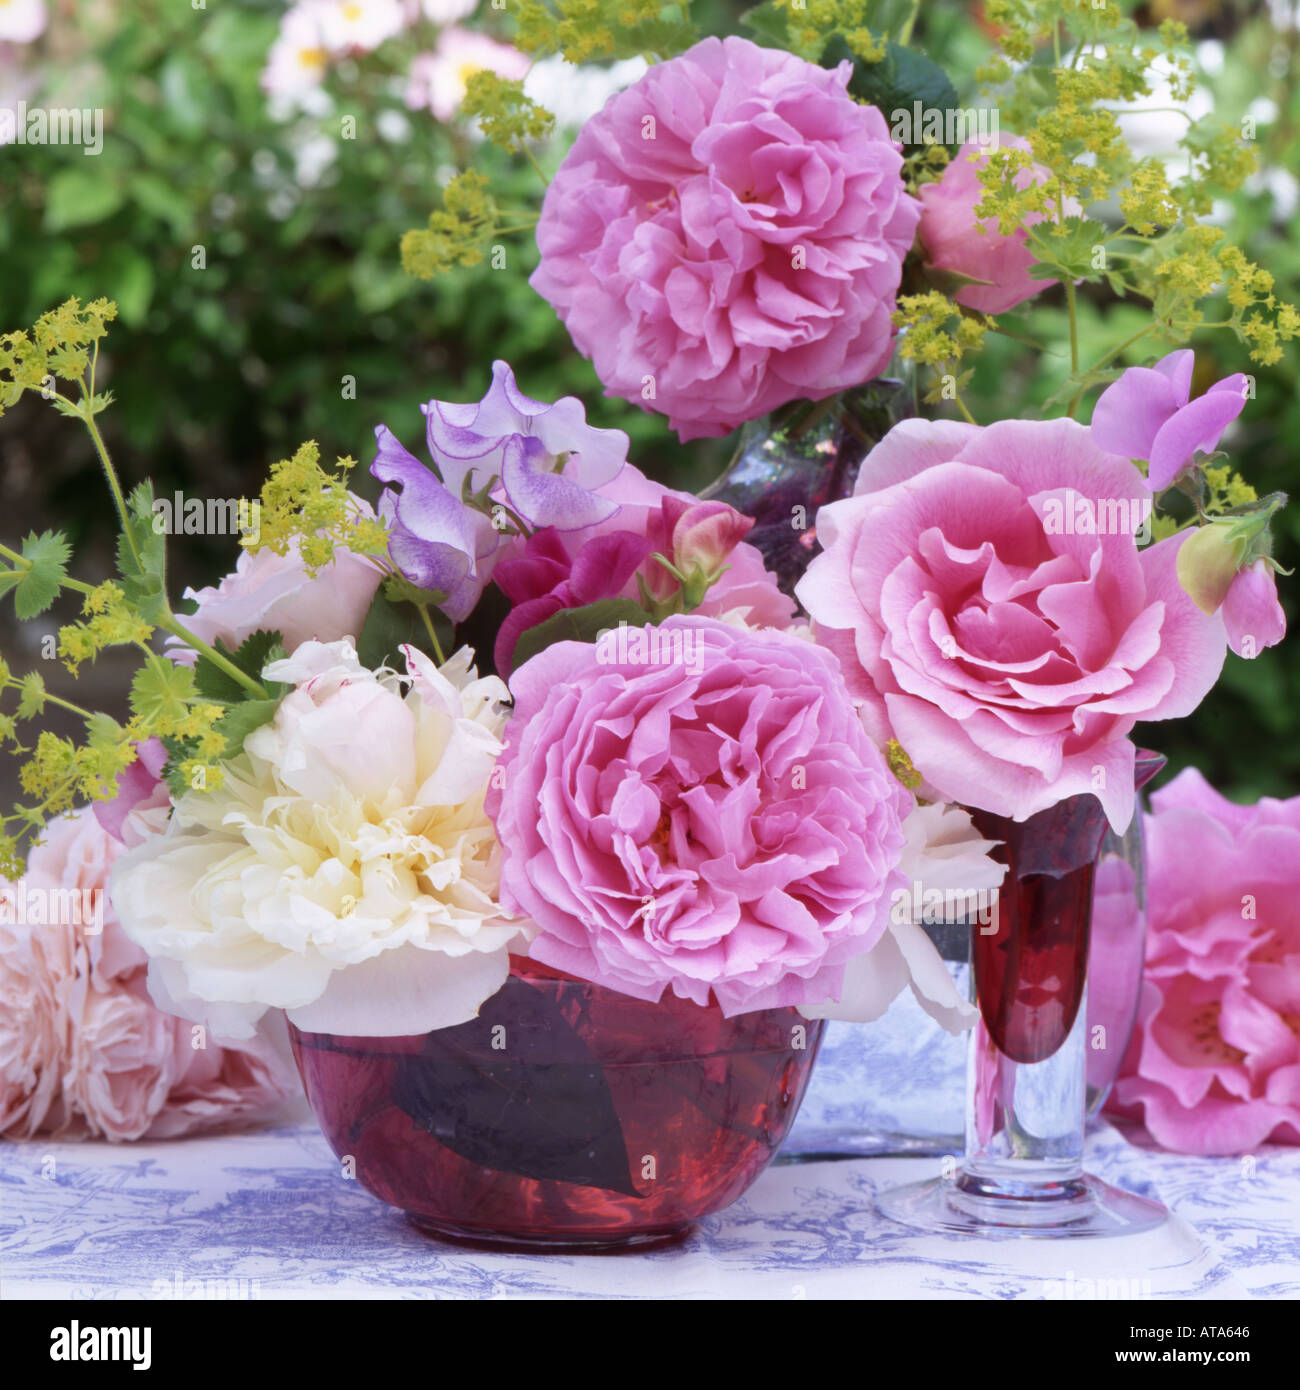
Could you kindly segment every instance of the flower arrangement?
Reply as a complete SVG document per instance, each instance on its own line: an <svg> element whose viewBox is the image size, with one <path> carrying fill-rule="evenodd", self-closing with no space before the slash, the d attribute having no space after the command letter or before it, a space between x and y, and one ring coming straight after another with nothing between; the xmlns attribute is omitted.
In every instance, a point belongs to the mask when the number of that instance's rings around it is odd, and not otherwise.
<svg viewBox="0 0 1300 1390"><path fill-rule="evenodd" d="M947 77L909 44L917 7L761 4L747 19L753 38L698 36L684 9L528 0L513 37L523 55L658 59L587 121L546 186L536 217L500 208L484 175L466 170L402 251L408 270L426 276L479 261L513 228L534 229L539 261L529 283L554 309L612 397L665 417L685 442L868 383L896 357L934 375L925 401L940 418L903 420L870 448L848 494L789 524L809 531L807 575L786 594L726 501L662 487L632 464L625 432L591 425L579 399L532 400L501 360L481 401L428 401L423 457L405 446L408 421L376 422L371 484L356 483L351 456L328 468L312 442L270 469L234 569L178 611L168 594L165 516L148 482L126 493L96 422L113 401L97 377L113 303L72 301L0 341L0 406L32 391L86 426L121 528L114 578L75 579L69 540L53 531L1 546L0 588L30 620L71 592L83 613L58 631L57 652L73 673L111 646L139 655L124 722L50 692L39 674L0 666L7 743L54 705L85 723L81 742L43 731L24 749L23 802L0 822L0 859L13 878L86 803L113 803L138 829L111 869L111 899L125 937L148 956L152 999L239 1050L283 1010L299 1043L362 1058L354 1040L437 1038L446 1056L528 978L575 982L681 1015L875 1018L904 987L953 1030L974 1019L909 906L925 883L993 893L1006 869L969 810L1020 823L1093 794L1117 833L1134 817L1134 726L1189 714L1214 686L1228 647L1249 658L1283 637L1270 528L1286 497L1260 497L1216 452L1252 392L1245 376L1194 393L1193 334L1230 330L1266 365L1300 332L1300 317L1206 213L1249 172L1250 152L1230 133L1192 124L1184 179L1129 150L1112 107L1148 93L1158 58L1191 86L1178 24L1145 35L1112 4L1009 0L987 6L1003 51L982 76L1016 130L994 143L927 135L924 107L958 108ZM1009 311L1056 285L1068 362L1046 419L1027 420L968 399L972 357ZM289 17L267 75L386 41L411 7L308 4ZM514 77L486 66L466 78L464 110L484 138L527 160L551 120ZM1084 285L1149 303L1149 322L1090 364L1081 361L1076 300ZM27 1124L52 1087L40 1058L10 1052L7 1106ZM424 1096L407 1114L481 1164L488 1149L464 1113L454 1124ZM549 1181L589 1171L533 1150L515 1171ZM409 1099L426 1084L405 1061L393 1086ZM88 948L74 968L83 989L99 967Z"/></svg>

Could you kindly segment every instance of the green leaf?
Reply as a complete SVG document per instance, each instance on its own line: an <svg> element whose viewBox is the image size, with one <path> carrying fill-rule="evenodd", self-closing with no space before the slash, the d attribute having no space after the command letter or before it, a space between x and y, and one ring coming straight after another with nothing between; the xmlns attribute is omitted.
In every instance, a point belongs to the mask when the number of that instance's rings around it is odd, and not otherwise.
<svg viewBox="0 0 1300 1390"><path fill-rule="evenodd" d="M42 713L46 699L46 687L43 679L37 672L31 672L21 678L19 703L17 712L19 719L30 719Z"/></svg>
<svg viewBox="0 0 1300 1390"><path fill-rule="evenodd" d="M167 223L173 235L182 241L189 236L193 221L193 208L174 184L154 174L143 172L133 175L129 185L130 194L137 207L154 217Z"/></svg>
<svg viewBox="0 0 1300 1390"><path fill-rule="evenodd" d="M285 653L280 632L260 630L250 635L233 653L219 638L212 644L216 650L253 679L262 682L262 671L269 662L283 658ZM202 697L228 705L249 702L249 690L204 655L200 654L194 668L196 688ZM286 692L289 686L263 682L270 691Z"/></svg>
<svg viewBox="0 0 1300 1390"><path fill-rule="evenodd" d="M776 49L787 49L789 45L789 30L785 14L769 1L748 10L740 17L740 24L760 45Z"/></svg>
<svg viewBox="0 0 1300 1390"><path fill-rule="evenodd" d="M649 617L642 608L629 598L604 599L580 608L564 609L524 633L516 644L511 663L516 671L532 656L557 642L570 640L593 643L602 631L616 628L625 621L629 626L644 627Z"/></svg>
<svg viewBox="0 0 1300 1390"><path fill-rule="evenodd" d="M375 669L381 666L394 666L399 660L401 645L412 644L424 651L429 643L419 613L410 601L393 603L380 587L368 611L358 641L358 657L366 668Z"/></svg>
<svg viewBox="0 0 1300 1390"><path fill-rule="evenodd" d="M1094 265L1095 249L1106 241L1109 232L1093 219L1075 216L1067 218L1059 225L1048 219L1029 228L1026 245L1038 263L1028 268L1031 278L1100 281L1104 273Z"/></svg>
<svg viewBox="0 0 1300 1390"><path fill-rule="evenodd" d="M935 110L941 114L960 109L957 91L941 67L919 52L891 41L886 46L885 56L877 63L867 63L856 57L842 35L835 35L826 45L820 60L822 67L833 68L846 59L853 63L854 69L849 84L850 95L877 107L906 148L922 146L924 130L913 129L916 102L921 103L922 112ZM895 128L896 118L906 115L907 123Z"/></svg>
<svg viewBox="0 0 1300 1390"><path fill-rule="evenodd" d="M197 697L194 674L191 670L157 654L151 654L134 678L129 698L130 707L137 716L148 723L158 722L165 725L183 719L188 711L188 707Z"/></svg>
<svg viewBox="0 0 1300 1390"><path fill-rule="evenodd" d="M112 298L117 302L120 319L129 327L137 327L143 322L152 299L154 287L154 272L151 264L144 256L128 251L123 257L109 288Z"/></svg>
<svg viewBox="0 0 1300 1390"><path fill-rule="evenodd" d="M100 223L117 211L124 202L124 190L109 177L97 171L93 173L78 167L62 169L50 179L46 189L44 226L47 232L58 232L66 229Z"/></svg>
<svg viewBox="0 0 1300 1390"><path fill-rule="evenodd" d="M166 538L164 532L155 528L152 484L146 481L138 485L127 500L127 526L135 547L133 551L126 530L119 535L117 545L117 566L125 598L146 621L156 624L167 612L165 565L166 559Z"/></svg>
<svg viewBox="0 0 1300 1390"><path fill-rule="evenodd" d="M227 740L227 746L222 755L222 760L227 761L242 751L245 740L254 731L272 720L281 702L282 696L265 700L246 700L230 707L227 713L217 724L217 729Z"/></svg>
<svg viewBox="0 0 1300 1390"><path fill-rule="evenodd" d="M18 618L25 621L40 615L52 605L67 574L67 564L71 557L71 548L66 538L60 533L47 531L39 535L29 534L22 546L22 557L30 562L30 568L20 576L14 588L15 611Z"/></svg>

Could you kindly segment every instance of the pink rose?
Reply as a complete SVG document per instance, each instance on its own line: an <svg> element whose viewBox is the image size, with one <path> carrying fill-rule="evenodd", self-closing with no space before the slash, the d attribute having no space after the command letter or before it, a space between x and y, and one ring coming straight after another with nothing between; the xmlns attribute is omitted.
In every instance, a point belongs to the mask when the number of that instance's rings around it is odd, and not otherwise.
<svg viewBox="0 0 1300 1390"><path fill-rule="evenodd" d="M176 1020L160 1011L149 998L142 971L131 981L105 990L95 989L84 970L67 983L64 1005L68 1011L70 1047L64 1063L63 1096L70 1113L81 1119L90 1134L118 1141L142 1138L164 1105L177 1073Z"/></svg>
<svg viewBox="0 0 1300 1390"><path fill-rule="evenodd" d="M998 232L996 219L977 221L974 211L985 195L977 173L987 166L993 150L969 140L945 169L939 181L924 185L918 192L922 207L919 234L930 266L989 283L963 286L953 296L958 303L987 314L999 314L1038 294L1054 281L1032 277L1028 271L1036 262L1027 245L1027 228L1043 220L1043 214L1031 213L1025 217L1023 226L1005 236ZM1022 191L1051 177L1049 170L1036 163L1014 175L1015 187ZM1001 145L1028 152L1030 143L1018 135L1001 135ZM1081 216L1082 208L1073 198L1065 199L1065 216Z"/></svg>
<svg viewBox="0 0 1300 1390"><path fill-rule="evenodd" d="M197 1049L191 1024L158 1009L148 996L146 954L125 935L107 894L112 866L128 847L87 808L51 822L29 857L28 875L0 901L0 1134L25 1138L39 1132L106 1137L111 1140L169 1137L235 1120L264 1117L296 1088L289 1057L263 1035L234 1045L204 1035ZM166 809L136 810L122 822L127 843L138 843L162 830Z"/></svg>
<svg viewBox="0 0 1300 1390"><path fill-rule="evenodd" d="M1136 467L1097 448L1087 429L1071 421L1003 422L984 428L954 422L909 420L895 427L864 461L853 497L821 508L815 523L825 552L816 557L795 592L816 623L818 639L838 653L874 740L898 739L925 778L944 798L1021 820L1074 794L1096 792L1118 832L1128 825L1134 805L1134 748L1127 736L1138 721L1179 717L1193 710L1215 682L1226 652L1223 624L1199 610L1178 583L1175 566L1181 535L1139 551L1134 536L1149 496Z"/></svg>
<svg viewBox="0 0 1300 1390"><path fill-rule="evenodd" d="M679 57L657 64L586 123L547 192L536 236L542 259L530 282L558 311L579 350L591 359L609 394L666 414L682 439L719 435L800 396L819 399L877 376L892 352L894 300L920 211L903 187L901 158L879 110L856 103L847 93L851 64L830 70L737 37L705 39Z"/></svg>
<svg viewBox="0 0 1300 1390"><path fill-rule="evenodd" d="M9 908L0 909L0 1136L25 1139L43 1130L60 1128L63 1122L61 1091L62 1060L67 1048L67 1016L57 993L57 982L68 974L71 966L60 954L63 939L40 935L41 929L18 922ZM0 879L0 894L9 895L23 888ZM0 895L0 902L12 901Z"/></svg>
<svg viewBox="0 0 1300 1390"><path fill-rule="evenodd" d="M209 645L219 639L232 651L257 630L280 631L288 653L308 639L331 641L347 636L357 639L383 574L373 561L340 547L334 560L311 577L294 542L285 556L268 549L241 552L235 570L224 577L217 586L186 590L185 597L199 604L196 613L179 615L183 625ZM171 644L172 658L192 665L194 655L185 645ZM368 504L356 498L358 505L371 514Z"/></svg>
<svg viewBox="0 0 1300 1390"><path fill-rule="evenodd" d="M1300 797L1242 806L1227 801L1190 768L1151 798L1155 809L1145 822L1149 890L1146 971L1138 1023L1108 1109L1142 1121L1159 1144L1176 1151L1208 1155L1244 1153L1267 1141L1300 1143L1300 828Z"/></svg>
<svg viewBox="0 0 1300 1390"><path fill-rule="evenodd" d="M508 745L487 802L502 848L502 905L530 916L540 930L529 954L546 964L641 999L658 1000L666 989L702 1005L713 995L728 1016L752 1010L840 998L847 962L875 945L888 929L892 893L908 883L898 868L906 840L900 825L912 803L865 735L833 658L796 636L776 631L756 633L704 618L678 615L656 627L624 628L594 644L554 643L514 672Z"/></svg>
<svg viewBox="0 0 1300 1390"><path fill-rule="evenodd" d="M1195 358L1192 349L1172 352L1151 367L1130 368L1098 397L1090 428L1099 447L1122 457L1149 461L1148 486L1157 492L1166 489L1199 452L1213 452L1229 424L1239 416L1245 404L1246 375L1239 373L1221 379L1194 401L1189 399Z"/></svg>

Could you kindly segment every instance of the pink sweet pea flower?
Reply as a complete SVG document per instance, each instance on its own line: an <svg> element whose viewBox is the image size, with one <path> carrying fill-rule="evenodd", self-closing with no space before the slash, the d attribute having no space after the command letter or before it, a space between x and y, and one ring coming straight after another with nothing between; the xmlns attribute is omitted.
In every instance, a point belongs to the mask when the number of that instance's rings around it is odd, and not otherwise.
<svg viewBox="0 0 1300 1390"><path fill-rule="evenodd" d="M1237 655L1250 659L1264 649L1275 645L1281 641L1286 631L1286 618L1278 600L1273 567L1262 557L1237 574L1229 588L1221 611L1231 648Z"/></svg>
<svg viewBox="0 0 1300 1390"><path fill-rule="evenodd" d="M1300 1143L1300 914L1300 797L1243 806L1227 801L1192 768L1152 796L1154 811L1146 820L1149 924L1144 985L1138 1023L1107 1109L1143 1122L1156 1142L1173 1151L1207 1155L1246 1153L1266 1141Z"/></svg>
<svg viewBox="0 0 1300 1390"><path fill-rule="evenodd" d="M651 517L648 535L653 550L667 558L686 582L703 592L710 577L720 572L736 547L754 526L753 521L722 501L693 501L677 496L664 498L659 517ZM678 582L661 564L651 568L648 588L653 595L662 598L672 593Z"/></svg>
<svg viewBox="0 0 1300 1390"><path fill-rule="evenodd" d="M1091 424L1092 436L1100 448L1125 458L1149 461L1147 484L1153 491L1163 491L1192 460L1197 452L1213 452L1228 425L1240 415L1245 403L1246 378L1241 372L1220 380L1194 401L1189 399L1194 363L1194 352L1186 348L1171 353L1150 368L1131 367L1098 398Z"/></svg>

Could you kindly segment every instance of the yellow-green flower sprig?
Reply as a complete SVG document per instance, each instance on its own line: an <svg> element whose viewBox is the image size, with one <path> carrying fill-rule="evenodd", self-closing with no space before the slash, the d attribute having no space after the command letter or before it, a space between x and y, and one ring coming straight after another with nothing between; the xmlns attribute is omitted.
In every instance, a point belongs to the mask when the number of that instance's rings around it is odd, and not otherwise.
<svg viewBox="0 0 1300 1390"><path fill-rule="evenodd" d="M387 531L383 522L359 509L348 487L348 475L357 466L354 457L339 457L332 473L320 465L320 449L314 441L307 441L289 458L273 464L261 492L260 527L255 541L247 537L242 543L252 550L266 548L285 556L296 541L305 566L313 576L332 562L339 546L358 554L380 557L387 556Z"/></svg>

